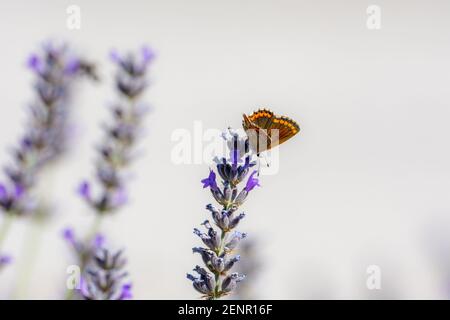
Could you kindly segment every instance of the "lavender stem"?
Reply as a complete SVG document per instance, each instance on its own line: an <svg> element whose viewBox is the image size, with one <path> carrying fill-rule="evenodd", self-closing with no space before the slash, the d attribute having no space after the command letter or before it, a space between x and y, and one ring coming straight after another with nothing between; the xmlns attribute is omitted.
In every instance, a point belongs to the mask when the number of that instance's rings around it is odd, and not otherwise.
<svg viewBox="0 0 450 320"><path fill-rule="evenodd" d="M215 281L216 285L214 290L214 294L211 300L216 300L220 298L220 293L221 281L220 272L215 271L217 272L214 272L215 276ZM223 230L222 229L221 234L219 250L216 252L217 256L221 256L225 253L224 251L225 243L225 239L228 232L229 231Z"/></svg>
<svg viewBox="0 0 450 320"><path fill-rule="evenodd" d="M96 214L94 219L91 225L89 232L88 232L86 237L84 243L91 243L96 235L98 234L103 220L103 215L101 214Z"/></svg>
<svg viewBox="0 0 450 320"><path fill-rule="evenodd" d="M42 244L43 231L42 229L45 225L44 221L37 219L39 218L34 217L35 221L33 221L28 227L32 229L27 231L27 238L24 242L24 249L22 250L23 254L22 255L23 259L20 263L18 268L19 270L18 274L20 275L15 286L13 294L13 299L26 299L26 292L28 288L28 285L33 276L33 269L39 253L39 249Z"/></svg>
<svg viewBox="0 0 450 320"><path fill-rule="evenodd" d="M6 214L0 229L0 252L1 254L3 244L11 228L12 223L14 219L14 215L8 214Z"/></svg>

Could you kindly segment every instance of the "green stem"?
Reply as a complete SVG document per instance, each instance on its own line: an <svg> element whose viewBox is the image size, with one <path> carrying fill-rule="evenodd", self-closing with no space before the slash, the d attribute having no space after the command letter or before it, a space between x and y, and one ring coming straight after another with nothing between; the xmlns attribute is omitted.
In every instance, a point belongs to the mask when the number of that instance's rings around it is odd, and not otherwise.
<svg viewBox="0 0 450 320"><path fill-rule="evenodd" d="M33 276L32 271L34 268L42 242L43 229L45 225L45 221L44 221L39 217L34 217L30 222L28 226L28 230L26 234L27 237L24 243L23 251L23 260L19 266L19 275L21 275L17 281L15 289L12 296L16 299L26 299L27 292L29 283Z"/></svg>
<svg viewBox="0 0 450 320"><path fill-rule="evenodd" d="M214 295L211 300L215 300L220 298L220 282L221 284L220 273L218 272L216 273L215 274L215 284ZM225 240L227 232L227 231L222 230L221 235L221 240L218 252L217 251L217 256L218 256L222 255L224 250L225 244Z"/></svg>
<svg viewBox="0 0 450 320"><path fill-rule="evenodd" d="M103 216L103 214L98 212L96 212L94 221L93 222L85 239L85 243L89 244L90 243L91 243L98 232L100 228Z"/></svg>
<svg viewBox="0 0 450 320"><path fill-rule="evenodd" d="M5 217L2 224L0 228L0 252L1 254L1 249L7 236L11 226L14 219L14 215L7 212L5 215Z"/></svg>

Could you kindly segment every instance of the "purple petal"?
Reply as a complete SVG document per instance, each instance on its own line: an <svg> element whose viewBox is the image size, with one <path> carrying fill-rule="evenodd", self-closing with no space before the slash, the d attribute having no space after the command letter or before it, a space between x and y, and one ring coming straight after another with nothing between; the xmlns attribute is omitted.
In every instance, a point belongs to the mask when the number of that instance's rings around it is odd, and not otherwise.
<svg viewBox="0 0 450 320"><path fill-rule="evenodd" d="M257 172L258 171L253 171L251 175L250 175L246 185L245 188L246 191L249 192L255 188L256 186L260 186L259 181L258 179L253 177Z"/></svg>
<svg viewBox="0 0 450 320"><path fill-rule="evenodd" d="M84 199L89 200L90 200L91 196L90 184L86 181L84 181L79 187L78 192Z"/></svg>
<svg viewBox="0 0 450 320"><path fill-rule="evenodd" d="M121 188L115 192L113 200L113 203L116 207L124 205L128 200L128 195L125 189L123 188Z"/></svg>
<svg viewBox="0 0 450 320"><path fill-rule="evenodd" d="M15 192L14 194L16 199L20 198L25 192L25 188L22 186L18 184L16 184L15 187Z"/></svg>
<svg viewBox="0 0 450 320"><path fill-rule="evenodd" d="M214 190L216 190L218 189L216 181L216 175L214 171L212 170L210 170L210 173L208 177L202 180L201 179L201 183L203 183L203 188L209 187Z"/></svg>
<svg viewBox="0 0 450 320"><path fill-rule="evenodd" d="M120 294L119 300L128 300L132 298L132 291L131 293L132 285L130 284L124 284L122 287L121 296Z"/></svg>
<svg viewBox="0 0 450 320"><path fill-rule="evenodd" d="M41 65L41 61L39 57L35 54L31 54L33 55L30 55L27 61L27 66L32 70L39 72L40 70Z"/></svg>
<svg viewBox="0 0 450 320"><path fill-rule="evenodd" d="M66 74L71 75L75 74L80 68L80 63L79 59L71 59L66 65L64 71Z"/></svg>
<svg viewBox="0 0 450 320"><path fill-rule="evenodd" d="M144 46L141 51L142 55L143 62L146 64L152 61L155 57L155 53L150 47L146 46Z"/></svg>
<svg viewBox="0 0 450 320"><path fill-rule="evenodd" d="M98 249L99 248L103 247L103 246L105 242L105 237L101 234L97 234L94 239L94 248Z"/></svg>
<svg viewBox="0 0 450 320"><path fill-rule="evenodd" d="M11 263L12 261L12 257L8 255L0 255L0 266L6 265Z"/></svg>
<svg viewBox="0 0 450 320"><path fill-rule="evenodd" d="M81 293L82 296L87 297L89 296L88 284L84 276L81 276L80 278L79 289Z"/></svg>
<svg viewBox="0 0 450 320"><path fill-rule="evenodd" d="M63 230L63 238L68 242L72 244L76 243L75 242L75 237L74 230L71 228L67 228Z"/></svg>
<svg viewBox="0 0 450 320"><path fill-rule="evenodd" d="M8 197L8 193L6 188L5 185L1 184L0 185L0 201L3 200L4 200Z"/></svg>
<svg viewBox="0 0 450 320"><path fill-rule="evenodd" d="M110 59L114 62L117 63L121 63L122 59L121 59L120 55L116 49L112 49L109 54Z"/></svg>

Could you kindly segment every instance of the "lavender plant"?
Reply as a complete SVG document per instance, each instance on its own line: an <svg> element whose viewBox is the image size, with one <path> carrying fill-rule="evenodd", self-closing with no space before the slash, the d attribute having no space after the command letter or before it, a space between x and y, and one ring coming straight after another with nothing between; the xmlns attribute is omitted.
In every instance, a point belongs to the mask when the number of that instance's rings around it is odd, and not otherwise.
<svg viewBox="0 0 450 320"><path fill-rule="evenodd" d="M139 55L130 54L123 57L114 51L111 55L112 59L118 67L115 82L119 95L118 101L111 109L112 116L111 123L104 127L105 136L98 150L99 155L96 167L96 177L101 190L99 194L93 195L91 183L86 181L80 185L79 192L84 200L94 209L99 217L117 210L126 202L126 192L123 179L124 170L129 166L134 148L140 129L142 120L146 110L145 106L138 102L147 85L147 73L148 67L154 56L153 52L145 46Z"/></svg>
<svg viewBox="0 0 450 320"><path fill-rule="evenodd" d="M131 287L131 283L126 281L128 273L123 270L126 264L125 258L123 258L122 251L118 251L113 253L105 247L105 239L101 234L97 234L89 244L81 240L77 237L72 229L66 229L64 232L65 239L85 266L85 271L81 278L79 297L86 300L123 300L132 298Z"/></svg>
<svg viewBox="0 0 450 320"><path fill-rule="evenodd" d="M223 157L215 159L217 172L221 179L221 187L217 184L215 171L211 170L208 177L202 180L203 188L209 188L215 200L223 208L219 209L209 203L206 208L211 214L215 228L208 219L201 224L207 231L203 232L196 228L193 233L200 237L205 247L194 247L192 252L200 254L206 269L197 265L193 270L197 275L187 274L187 278L192 281L194 289L202 294L204 298L209 300L218 299L232 292L236 287L238 282L242 281L245 276L236 272L231 272L234 264L240 260L240 255L232 255L241 240L245 238L246 234L235 230L239 223L244 217L244 213L237 214L239 208L247 198L249 193L260 184L256 176L257 170L250 171L256 164L250 151L248 137L240 137L237 132L230 130L224 135L230 154L229 158ZM245 187L239 188L240 184L245 181Z"/></svg>
<svg viewBox="0 0 450 320"><path fill-rule="evenodd" d="M124 269L127 260L122 255L122 251L118 251L114 253L111 252L106 249L101 249L95 255L92 266L87 269L87 273L81 289L81 294L85 300L127 300L132 298L131 286L130 282L126 282L126 278L128 274Z"/></svg>
<svg viewBox="0 0 450 320"><path fill-rule="evenodd" d="M122 265L114 264L118 261L123 261L120 254L113 255L114 267L109 264L109 253L99 246L96 240L99 236L98 232L103 217L115 212L125 204L127 197L124 175L132 160L134 148L139 134L143 117L146 110L140 99L147 86L147 72L154 55L150 48L144 47L139 54L120 55L115 50L110 55L117 68L117 73L115 77L115 86L119 95L117 102L111 107L111 122L103 127L105 134L102 142L98 149L98 160L96 164L96 184L100 190L94 193L91 182L87 181L82 182L79 188L79 193L84 201L95 211L95 217L92 227L83 241L73 241L71 228L65 231L65 238L71 242L77 256L87 290L85 293L81 292L82 297L88 299L95 299L102 298L109 299L117 296L107 289L116 290L117 284L122 277L118 275ZM129 297L131 293L131 285L126 285L119 297ZM102 261L98 256L99 249L104 256ZM71 293L67 298L71 298Z"/></svg>
<svg viewBox="0 0 450 320"><path fill-rule="evenodd" d="M71 92L74 81L82 75L87 75L96 78L93 66L71 53L66 45L55 45L50 43L45 45L39 53L30 55L27 64L35 76L34 84L35 96L34 100L30 105L26 126L26 129L12 153L13 157L11 162L5 168L7 181L0 184L0 207L4 214L3 224L0 228L0 251L14 217L29 215L36 213L41 205L33 193L35 188L38 176L42 170L63 153L66 143L66 127Z"/></svg>

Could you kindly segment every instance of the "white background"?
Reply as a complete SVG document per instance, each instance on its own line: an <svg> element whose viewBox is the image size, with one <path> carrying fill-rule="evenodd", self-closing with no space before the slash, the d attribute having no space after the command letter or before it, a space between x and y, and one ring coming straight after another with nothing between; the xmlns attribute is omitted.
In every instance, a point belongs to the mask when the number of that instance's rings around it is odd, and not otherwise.
<svg viewBox="0 0 450 320"><path fill-rule="evenodd" d="M200 243L191 230L208 216L204 207L213 198L198 182L208 174L207 164L175 166L170 159L172 131L181 128L192 130L195 119L203 122L204 128L222 129L240 125L242 113L264 106L297 120L303 132L281 147L279 174L262 178L262 187L253 192L244 206L248 218L239 228L258 240L263 268L253 284L258 290L258 298L444 298L448 297L450 257L449 215L450 209L449 94L450 74L450 2L446 1L219 1L3 1L0 5L0 40L2 44L0 63L0 149L0 163L7 163L9 156L6 151L15 143L23 127L27 102L32 100L31 74L24 66L26 58L45 39L63 39L85 56L97 62L103 81L99 86L85 82L79 85L72 111L74 130L70 153L59 166L42 176L41 185L55 205L55 215L43 231L35 266L25 274L32 280L28 286L21 284L24 238L30 238L33 230L25 221L16 223L4 249L16 256L16 262L0 275L0 297L60 298L64 295L65 268L74 261L60 234L64 226L73 225L79 233L84 233L92 220L92 214L74 192L78 183L93 174L94 147L102 135L99 126L107 118L107 103L113 101L112 65L108 60L109 49L132 50L149 43L157 52L157 59L151 69L152 84L146 99L154 107L146 122L146 131L139 149L145 152L133 167L130 185L131 204L105 222L103 230L115 246L126 248L136 298L149 299L198 298L184 274L200 263L200 257L191 253L191 247ZM382 291L374 292L366 289L366 268L374 263L382 269ZM66 8L73 3L81 7L81 30L70 31L66 27ZM368 30L366 9L371 3L381 6L381 30Z"/></svg>

